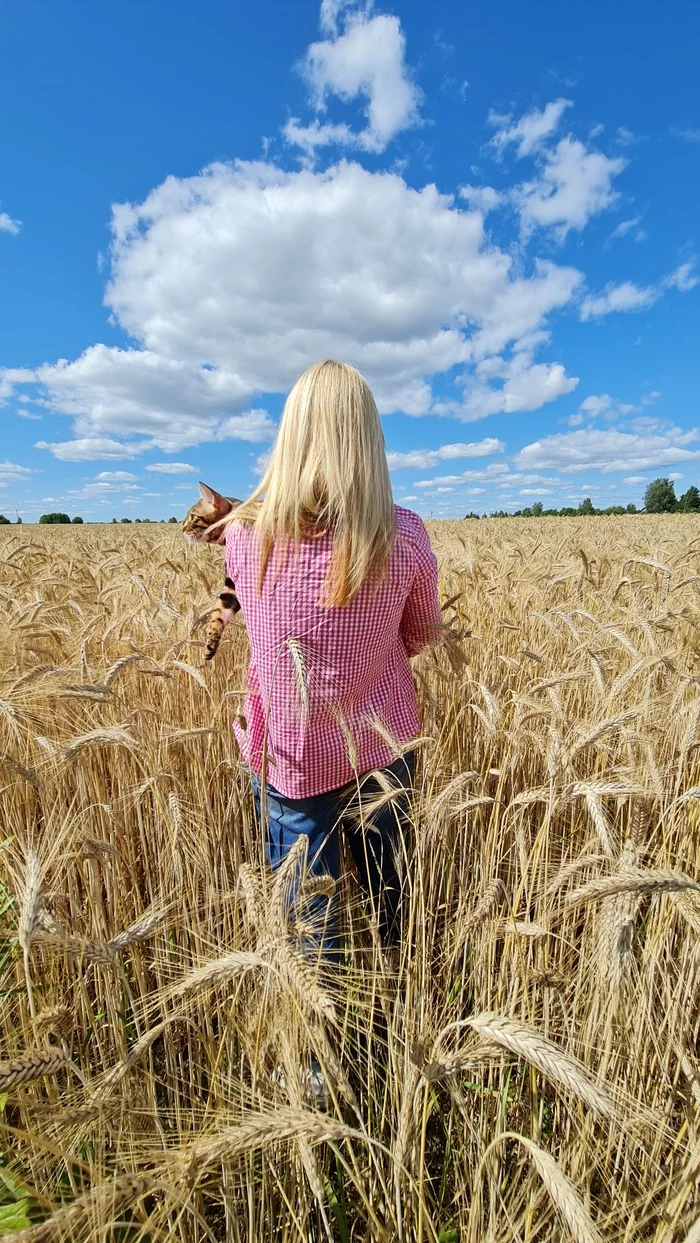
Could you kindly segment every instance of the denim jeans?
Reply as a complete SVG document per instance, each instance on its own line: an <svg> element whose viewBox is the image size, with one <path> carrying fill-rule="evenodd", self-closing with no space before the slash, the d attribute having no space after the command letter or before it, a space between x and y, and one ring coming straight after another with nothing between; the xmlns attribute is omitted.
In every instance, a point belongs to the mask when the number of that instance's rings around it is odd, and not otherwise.
<svg viewBox="0 0 700 1243"><path fill-rule="evenodd" d="M388 799L386 790L376 776L369 774L348 786L304 799L289 799L267 784L265 793L266 817L265 847L268 862L274 871L303 833L308 837L306 873L313 876L329 876L338 882L340 870L340 831L344 831L359 875L361 886L371 903L373 914L377 917L381 939L385 945L395 945L400 938L401 902L408 844L409 808L415 768L415 752L409 752L392 763L384 772L384 776L397 792ZM289 899L291 917L303 923L302 944L305 952L332 960L339 954L338 921L338 896L314 896L304 903L301 867L296 877L290 878ZM260 779L253 773L253 791L257 813L260 818Z"/></svg>

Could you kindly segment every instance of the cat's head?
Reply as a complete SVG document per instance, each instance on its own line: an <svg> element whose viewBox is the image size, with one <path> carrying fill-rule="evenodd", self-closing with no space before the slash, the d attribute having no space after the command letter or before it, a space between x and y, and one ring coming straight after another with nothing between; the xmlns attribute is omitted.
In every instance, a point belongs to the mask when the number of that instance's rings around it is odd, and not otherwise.
<svg viewBox="0 0 700 1243"><path fill-rule="evenodd" d="M200 481L199 486L201 497L188 511L182 525L183 532L190 542L222 542L224 528L221 526L211 527L227 515L240 503L237 499L223 496Z"/></svg>

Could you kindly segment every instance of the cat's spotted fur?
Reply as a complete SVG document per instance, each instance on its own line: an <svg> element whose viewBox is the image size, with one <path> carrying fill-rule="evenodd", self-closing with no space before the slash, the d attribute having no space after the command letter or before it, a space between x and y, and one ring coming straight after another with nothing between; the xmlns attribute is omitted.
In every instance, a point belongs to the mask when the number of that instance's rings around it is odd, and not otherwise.
<svg viewBox="0 0 700 1243"><path fill-rule="evenodd" d="M241 502L235 498L226 498L200 481L201 499L189 509L182 525L185 536L192 542L224 544L226 526L212 526L229 513ZM235 583L226 575L224 589L220 592L216 606L210 615L206 633L205 660L211 660L216 654L223 632L241 607L235 593Z"/></svg>

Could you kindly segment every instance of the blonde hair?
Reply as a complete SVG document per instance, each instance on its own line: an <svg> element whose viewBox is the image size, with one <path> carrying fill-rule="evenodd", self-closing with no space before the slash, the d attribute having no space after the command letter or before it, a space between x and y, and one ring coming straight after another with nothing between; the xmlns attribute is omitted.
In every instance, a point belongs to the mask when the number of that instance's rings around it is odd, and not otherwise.
<svg viewBox="0 0 700 1243"><path fill-rule="evenodd" d="M348 605L368 578L378 586L384 576L397 529L383 433L373 393L361 373L348 364L327 360L314 364L300 376L287 397L276 441L262 480L251 495L230 517L255 527L261 546L260 588L275 545L315 538L331 530L333 541L331 562L319 603L326 607Z"/></svg>

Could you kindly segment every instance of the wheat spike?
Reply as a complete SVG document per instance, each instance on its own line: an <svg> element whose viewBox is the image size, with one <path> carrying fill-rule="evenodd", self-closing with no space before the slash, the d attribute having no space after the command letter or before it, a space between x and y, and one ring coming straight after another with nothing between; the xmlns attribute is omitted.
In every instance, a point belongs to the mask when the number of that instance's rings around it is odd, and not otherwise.
<svg viewBox="0 0 700 1243"><path fill-rule="evenodd" d="M585 1070L572 1058L537 1032L516 1020L489 1012L485 1012L469 1020L469 1024L483 1037L521 1057L540 1070L546 1077L572 1092L600 1116L609 1119L617 1118L617 1110L610 1096L591 1080Z"/></svg>
<svg viewBox="0 0 700 1243"><path fill-rule="evenodd" d="M627 872L622 872L593 880L583 887L568 894L565 899L565 905L571 905L593 901L617 894L628 893L644 894L669 893L684 891L700 892L700 884L689 876L669 870L660 869L648 870L635 869Z"/></svg>
<svg viewBox="0 0 700 1243"><path fill-rule="evenodd" d="M205 989L217 987L252 970L268 966L266 960L258 954L242 951L235 951L204 964L190 972L168 991L172 999L191 997Z"/></svg>
<svg viewBox="0 0 700 1243"><path fill-rule="evenodd" d="M105 1223L116 1218L117 1214L151 1190L153 1183L153 1174L145 1171L121 1176L109 1182L101 1184L76 1198L71 1204L58 1210L44 1222L14 1234L12 1243L54 1243L69 1236L75 1239L90 1237L84 1231L90 1229L96 1217Z"/></svg>
<svg viewBox="0 0 700 1243"><path fill-rule="evenodd" d="M528 1154L551 1198L558 1210L575 1243L603 1243L603 1238L587 1212L578 1192L551 1155L530 1140L523 1136L519 1136L518 1141L527 1150Z"/></svg>
<svg viewBox="0 0 700 1243"><path fill-rule="evenodd" d="M21 1056L7 1063L0 1064L0 1091L11 1087L28 1083L45 1076L55 1074L67 1064L67 1056L61 1048L54 1047L43 1050L28 1051Z"/></svg>
<svg viewBox="0 0 700 1243"><path fill-rule="evenodd" d="M111 953L121 950L132 944L140 942L150 937L153 933L162 923L166 913L162 910L155 910L146 913L128 927L111 938L106 944L107 951Z"/></svg>

